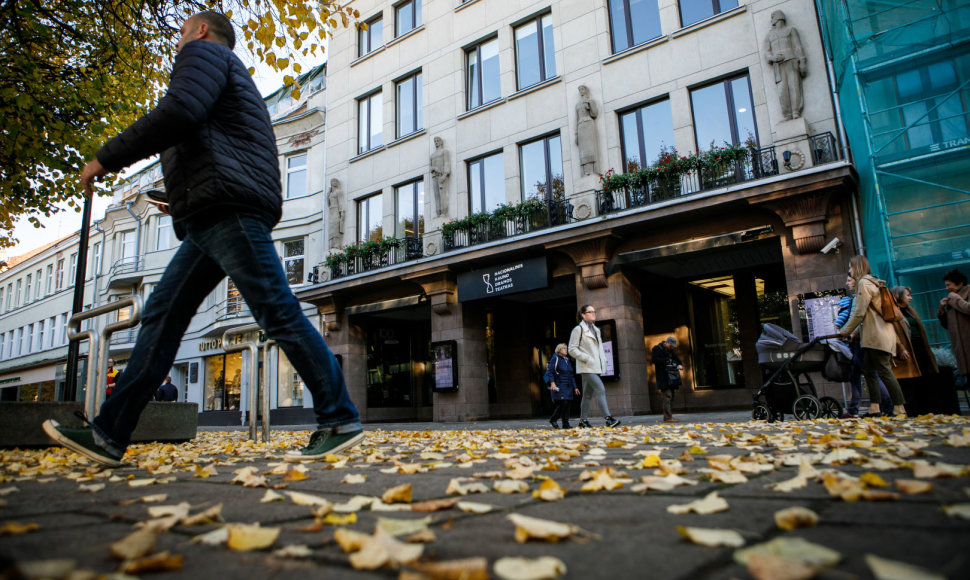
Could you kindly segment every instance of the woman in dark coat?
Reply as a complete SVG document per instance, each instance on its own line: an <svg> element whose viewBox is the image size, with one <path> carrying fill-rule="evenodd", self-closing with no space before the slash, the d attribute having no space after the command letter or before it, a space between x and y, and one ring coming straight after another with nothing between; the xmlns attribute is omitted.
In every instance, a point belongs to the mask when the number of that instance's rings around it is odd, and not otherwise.
<svg viewBox="0 0 970 580"><path fill-rule="evenodd" d="M920 372L915 376L900 379L900 385L904 392L907 402L907 411L910 416L917 416L931 411L932 391L939 381L939 369L924 327L919 316L911 305L913 298L910 287L897 286L892 289L892 294L904 316L904 320L909 331L912 359Z"/></svg>
<svg viewBox="0 0 970 580"><path fill-rule="evenodd" d="M677 345L676 337L670 336L654 347L651 352L651 361L654 365L658 389L661 393L662 398L663 422L678 422L672 415L672 404L673 392L683 383L679 372L683 370L683 364L674 351Z"/></svg>
<svg viewBox="0 0 970 580"><path fill-rule="evenodd" d="M555 406L554 412L549 421L554 428L560 428L557 420L562 419L561 428L570 428L569 419L569 408L574 395L579 395L581 391L576 387L575 373L567 353L567 344L561 343L556 346L555 351L548 364L544 379L549 385L550 393Z"/></svg>

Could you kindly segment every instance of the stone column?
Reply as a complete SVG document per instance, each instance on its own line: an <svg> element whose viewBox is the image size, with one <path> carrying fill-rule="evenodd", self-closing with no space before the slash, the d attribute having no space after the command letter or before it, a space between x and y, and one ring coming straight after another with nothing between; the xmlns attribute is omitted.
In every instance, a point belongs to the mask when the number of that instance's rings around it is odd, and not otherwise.
<svg viewBox="0 0 970 580"><path fill-rule="evenodd" d="M324 338L332 352L340 358L348 391L363 420L367 420L366 365L366 338L362 329L345 318L341 301L333 295L328 295L318 305L318 312L325 317Z"/></svg>
<svg viewBox="0 0 970 580"><path fill-rule="evenodd" d="M750 389L757 389L762 383L762 375L755 344L760 334L760 316L754 276L751 271L734 274L734 283L739 329L742 363L746 386Z"/></svg>

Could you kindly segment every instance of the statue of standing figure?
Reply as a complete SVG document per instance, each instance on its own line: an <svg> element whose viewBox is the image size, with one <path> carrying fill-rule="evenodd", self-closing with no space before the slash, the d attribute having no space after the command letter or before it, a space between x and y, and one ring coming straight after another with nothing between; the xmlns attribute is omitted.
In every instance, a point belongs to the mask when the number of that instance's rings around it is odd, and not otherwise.
<svg viewBox="0 0 970 580"><path fill-rule="evenodd" d="M451 171L450 164L450 157L448 151L443 148L444 143L441 137L435 137L434 140L435 149L430 158L432 190L435 206L436 216L446 215L448 210L448 183Z"/></svg>
<svg viewBox="0 0 970 580"><path fill-rule="evenodd" d="M771 13L772 29L765 38L764 44L767 60L773 67L776 85L778 87L782 114L785 120L789 120L800 117L803 111L804 101L801 81L807 74L807 60L797 31L794 27L787 25L786 18L783 12L779 10Z"/></svg>
<svg viewBox="0 0 970 580"><path fill-rule="evenodd" d="M330 184L330 188L327 195L327 199L329 222L328 228L329 238L329 249L335 249L341 247L343 239L345 212L343 201L343 196L340 190L340 183L338 179L332 178Z"/></svg>
<svg viewBox="0 0 970 580"><path fill-rule="evenodd" d="M598 139L595 120L598 116L598 107L595 101L590 98L588 86L579 86L580 99L576 106L577 123L576 128L575 140L579 150L579 159L584 177L596 173Z"/></svg>

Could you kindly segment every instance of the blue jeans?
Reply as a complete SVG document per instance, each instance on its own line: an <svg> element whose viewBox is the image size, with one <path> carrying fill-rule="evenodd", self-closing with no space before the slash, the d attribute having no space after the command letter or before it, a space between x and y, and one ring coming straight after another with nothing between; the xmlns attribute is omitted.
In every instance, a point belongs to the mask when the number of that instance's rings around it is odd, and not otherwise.
<svg viewBox="0 0 970 580"><path fill-rule="evenodd" d="M118 375L113 396L106 399L93 423L99 434L121 449L127 447L140 415L169 371L189 323L206 296L228 275L233 281L268 338L275 340L303 379L312 395L314 410L319 427L343 433L361 430L359 414L349 397L340 367L320 334L304 316L298 300L291 292L271 236L271 228L262 220L250 214L229 213L185 225L185 238L150 297L145 307L137 340L125 370Z"/></svg>

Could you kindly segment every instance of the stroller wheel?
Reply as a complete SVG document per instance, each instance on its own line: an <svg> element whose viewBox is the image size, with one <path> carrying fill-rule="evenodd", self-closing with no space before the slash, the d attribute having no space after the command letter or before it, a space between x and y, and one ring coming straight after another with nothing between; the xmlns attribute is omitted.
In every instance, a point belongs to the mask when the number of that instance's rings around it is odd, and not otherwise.
<svg viewBox="0 0 970 580"><path fill-rule="evenodd" d="M756 421L770 421L771 417L771 413L767 406L763 405L758 405L753 408L752 414L752 419Z"/></svg>
<svg viewBox="0 0 970 580"><path fill-rule="evenodd" d="M801 395L793 402L793 414L797 420L811 419L815 419L821 414L822 408L818 399L811 395Z"/></svg>
<svg viewBox="0 0 970 580"><path fill-rule="evenodd" d="M841 406L836 399L827 396L819 398L819 402L821 406L821 412L820 416L823 418L840 418L842 414L842 410Z"/></svg>

